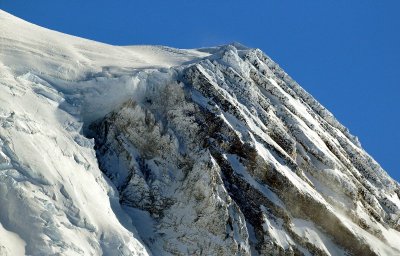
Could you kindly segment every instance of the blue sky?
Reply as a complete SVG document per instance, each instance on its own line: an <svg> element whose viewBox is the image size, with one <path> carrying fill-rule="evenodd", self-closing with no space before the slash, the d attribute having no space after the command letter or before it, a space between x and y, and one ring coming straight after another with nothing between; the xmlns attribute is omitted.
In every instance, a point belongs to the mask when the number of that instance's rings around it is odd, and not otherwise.
<svg viewBox="0 0 400 256"><path fill-rule="evenodd" d="M114 1L42 0L33 1L19 0L0 0L0 8L22 18L42 26L75 35L117 45L140 44L157 44L183 48L192 48L224 44L235 41L240 42L248 46L260 48L280 64L286 71L335 115L351 132L359 137L363 146L395 179L400 180L399 132L400 120L400 84L398 76L400 67L400 0L394 0L323 0L248 1L234 0L209 1L205 0L158 1L150 0L143 1L125 0Z"/></svg>

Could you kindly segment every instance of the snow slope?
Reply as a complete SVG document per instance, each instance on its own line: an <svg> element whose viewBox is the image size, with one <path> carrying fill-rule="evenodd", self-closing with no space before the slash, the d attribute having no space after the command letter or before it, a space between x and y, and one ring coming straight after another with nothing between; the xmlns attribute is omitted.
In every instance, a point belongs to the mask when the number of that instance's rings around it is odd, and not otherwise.
<svg viewBox="0 0 400 256"><path fill-rule="evenodd" d="M105 177L99 169L93 147L93 141L82 136L81 128L85 117L96 118L103 113L107 113L133 95L138 86L140 73L147 73L146 69L166 68L193 60L205 54L189 50L176 50L165 47L139 46L135 47L117 47L82 39L41 28L0 11L0 171L0 206L1 239L0 247L14 255L14 246L26 244L25 250L26 254L40 255L61 253L71 255L77 254L94 255L104 252L127 254L143 254L147 253L128 217L120 207L118 193ZM19 251L24 252L22 246Z"/></svg>
<svg viewBox="0 0 400 256"><path fill-rule="evenodd" d="M0 255L133 255L303 255L400 255L400 186L364 151L356 138L270 59L258 49L250 49L237 44L206 49L184 50L160 46L113 46L67 35L33 25L0 10Z"/></svg>

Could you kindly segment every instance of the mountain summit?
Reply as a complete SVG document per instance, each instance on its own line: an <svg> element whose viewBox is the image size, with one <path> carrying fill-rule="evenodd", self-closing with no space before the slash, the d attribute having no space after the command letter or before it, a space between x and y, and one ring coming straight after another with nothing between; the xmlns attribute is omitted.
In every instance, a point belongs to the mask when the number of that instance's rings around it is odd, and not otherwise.
<svg viewBox="0 0 400 256"><path fill-rule="evenodd" d="M400 186L364 151L356 138L273 61L259 49L250 49L238 44L191 50L157 46L113 46L71 36L39 27L0 10L0 255L360 255L400 255Z"/></svg>

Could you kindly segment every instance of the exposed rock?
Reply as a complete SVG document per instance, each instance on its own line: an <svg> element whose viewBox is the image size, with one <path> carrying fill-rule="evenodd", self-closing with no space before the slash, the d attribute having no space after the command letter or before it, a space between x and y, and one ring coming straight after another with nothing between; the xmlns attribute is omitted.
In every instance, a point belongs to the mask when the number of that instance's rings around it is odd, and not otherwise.
<svg viewBox="0 0 400 256"><path fill-rule="evenodd" d="M398 228L399 209L397 192L400 187L360 147L358 141L321 106L273 62L259 50L225 46L206 59L190 65L171 69L169 80L159 80L146 91L146 102L130 101L91 127L96 134L97 155L102 169L119 189L122 204L148 211L154 220L154 235L145 242L149 248L156 246L172 255L246 255L256 252L263 255L331 255L344 254L357 255L392 254L400 253L399 248L382 233Z"/></svg>

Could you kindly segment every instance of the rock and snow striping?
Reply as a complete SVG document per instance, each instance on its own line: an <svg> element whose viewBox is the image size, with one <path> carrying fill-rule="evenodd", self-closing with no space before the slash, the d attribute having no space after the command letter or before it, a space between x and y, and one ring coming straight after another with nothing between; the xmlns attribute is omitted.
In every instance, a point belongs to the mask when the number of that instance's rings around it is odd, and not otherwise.
<svg viewBox="0 0 400 256"><path fill-rule="evenodd" d="M357 139L263 52L236 44L205 49L182 50L159 46L111 46L37 27L0 10L0 255L100 255L378 255L400 255L400 186L362 148Z"/></svg>

